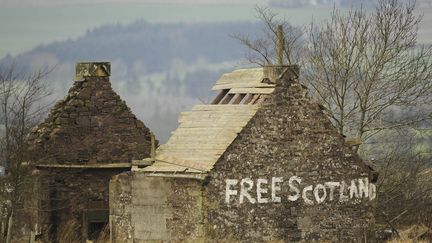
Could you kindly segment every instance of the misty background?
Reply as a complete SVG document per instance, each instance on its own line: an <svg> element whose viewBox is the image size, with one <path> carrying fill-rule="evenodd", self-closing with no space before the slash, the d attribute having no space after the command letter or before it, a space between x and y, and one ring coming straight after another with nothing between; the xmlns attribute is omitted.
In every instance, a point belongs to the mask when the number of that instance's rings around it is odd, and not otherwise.
<svg viewBox="0 0 432 243"><path fill-rule="evenodd" d="M374 1L338 0L247 1L185 0L144 1L132 0L57 1L51 0L0 0L0 65L7 65L13 63L22 70L29 71L47 67L55 67L47 79L53 91L52 99L57 100L66 95L73 82L75 63L82 61L110 61L112 66L111 82L114 88L137 116L154 132L161 143L165 142L176 127L178 114L189 109L195 104L209 102L214 95L210 88L223 73L248 66L243 58L247 50L229 35L236 33L241 33L252 36L258 35L264 27L256 18L254 8L257 4L268 6L295 25L301 26L312 22L319 22L329 17L334 6L344 9L354 5L361 5L368 8L373 6ZM419 43L432 43L432 0L417 1L419 14L423 14L423 20L419 34Z"/></svg>

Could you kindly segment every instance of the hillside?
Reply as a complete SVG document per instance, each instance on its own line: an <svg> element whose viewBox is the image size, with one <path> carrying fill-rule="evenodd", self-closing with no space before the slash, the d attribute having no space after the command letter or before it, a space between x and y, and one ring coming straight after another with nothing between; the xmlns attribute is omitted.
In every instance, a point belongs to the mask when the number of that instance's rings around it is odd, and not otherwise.
<svg viewBox="0 0 432 243"><path fill-rule="evenodd" d="M235 33L242 33L251 34L257 32L260 28L259 24L246 22L207 23L203 24L194 23L186 24L150 23L143 21L138 21L124 26L119 24L102 26L89 31L81 37L39 46L15 57L8 56L0 60L0 65L14 61L22 70L32 70L42 67L55 67L54 72L50 74L49 78L52 83L56 98L61 98L71 85L75 63L81 61L112 61L112 82L115 90L124 98L135 113L155 132L160 140L164 141L169 137L170 131L176 128L177 124L176 120L179 112L188 108L196 103L208 101L212 95L210 91L211 86L222 73L236 67L244 55L245 50L233 39L229 35Z"/></svg>
<svg viewBox="0 0 432 243"><path fill-rule="evenodd" d="M56 99L63 97L72 83L75 63L81 61L112 61L112 82L114 88L127 102L137 116L144 121L163 143L170 136L170 132L177 127L177 117L179 112L189 109L193 104L209 101L213 95L210 89L212 85L222 73L241 67L246 50L235 40L228 36L234 33L242 33L254 36L261 32L262 27L259 23L244 21L220 22L159 23L141 20L128 24L110 24L91 29L81 36L77 38L54 42L39 46L16 56L7 56L0 60L0 64L15 62L22 70L36 70L41 67L55 67L54 72L49 75ZM432 29L430 25L432 7L419 8L419 13L424 13L418 40L422 43L429 43L432 38ZM288 8L294 24L298 24L299 16L292 14L317 13L320 8ZM307 4L324 2L326 1L302 1ZM320 14L322 18L329 13L328 9ZM340 0L341 4L350 2ZM427 4L426 0L419 3Z"/></svg>

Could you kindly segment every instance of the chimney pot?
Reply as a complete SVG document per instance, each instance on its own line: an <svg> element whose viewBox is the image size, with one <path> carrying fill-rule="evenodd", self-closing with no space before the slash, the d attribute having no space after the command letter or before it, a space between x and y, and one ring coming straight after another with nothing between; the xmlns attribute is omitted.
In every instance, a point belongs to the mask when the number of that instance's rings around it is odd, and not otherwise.
<svg viewBox="0 0 432 243"><path fill-rule="evenodd" d="M75 81L81 81L85 79L87 77L109 77L111 72L111 66L110 62L79 62L76 64L76 68Z"/></svg>

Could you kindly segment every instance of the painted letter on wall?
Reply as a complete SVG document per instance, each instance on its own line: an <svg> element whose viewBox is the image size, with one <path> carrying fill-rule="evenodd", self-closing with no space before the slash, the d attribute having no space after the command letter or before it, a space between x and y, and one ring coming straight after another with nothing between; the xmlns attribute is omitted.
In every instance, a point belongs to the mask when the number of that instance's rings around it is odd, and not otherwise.
<svg viewBox="0 0 432 243"><path fill-rule="evenodd" d="M348 182L348 185L345 181L337 182L328 182L313 184L307 183L301 178L297 176L291 176L286 184L283 177L271 177L271 179L262 178L254 179L250 178L236 179L225 179L225 203L228 204L239 203L237 204L249 203L253 204L257 203L261 204L272 203L281 203L285 200L292 202L302 199L306 205L311 205L320 204L337 200L340 202L346 202L351 201L357 203L362 201L358 199L365 199L374 200L376 197L376 188L375 184L369 182L369 178L364 178L354 179ZM286 193L284 197L281 195L284 191Z"/></svg>

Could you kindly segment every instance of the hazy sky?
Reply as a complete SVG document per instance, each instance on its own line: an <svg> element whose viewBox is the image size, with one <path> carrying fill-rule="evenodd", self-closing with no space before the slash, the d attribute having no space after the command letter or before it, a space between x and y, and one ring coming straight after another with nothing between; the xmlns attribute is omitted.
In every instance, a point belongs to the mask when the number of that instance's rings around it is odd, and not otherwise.
<svg viewBox="0 0 432 243"><path fill-rule="evenodd" d="M151 0L65 0L0 0L0 59L7 54L15 55L31 49L40 44L46 44L56 41L60 41L70 38L75 38L84 35L86 31L102 25L119 23L126 24L141 19L151 22L213 22L247 20L252 21L256 20L254 8L256 4L265 4L263 0L254 1L240 0L161 0L157 1ZM305 14L299 11L300 16Z"/></svg>
<svg viewBox="0 0 432 243"><path fill-rule="evenodd" d="M255 9L256 4L264 5L270 0L136 0L0 0L0 59L7 54L14 56L32 49L38 45L78 38L85 35L86 31L108 24L126 24L139 20L157 23L194 23L232 21L257 21ZM273 9L295 25L310 23L313 18L318 23L330 16L332 5L327 6L311 6L299 8L293 8ZM143 104L154 104L147 101L145 97L134 94L129 94L128 88L122 88L117 82L117 90L126 100L137 113L143 115ZM424 20L420 30L420 41L432 43L432 7L420 8L420 12L424 13ZM197 101L189 97L186 101L180 102L175 101L178 111L190 109L181 106L185 104L191 105ZM72 76L62 75L61 78L67 78ZM68 64L68 68L72 69L72 65ZM143 80L154 76L146 76ZM235 64L229 63L230 68ZM173 122L177 122L174 115ZM158 73L162 78L164 74ZM35 60L39 61L40 55ZM60 96L65 92L59 92ZM206 62L205 66L209 66Z"/></svg>
<svg viewBox="0 0 432 243"><path fill-rule="evenodd" d="M74 1L66 0L0 0L0 4L9 5L62 5L85 4L108 3L119 3L123 4L128 3L155 3L159 4L163 3L176 4L244 4L265 3L269 1L265 0L252 0L254 1L248 0L72 0Z"/></svg>
<svg viewBox="0 0 432 243"><path fill-rule="evenodd" d="M87 30L106 24L120 23L125 24L141 19L151 22L199 22L242 21L257 21L254 8L257 4L264 5L270 0L0 0L0 59L7 54L15 55L31 49L38 45L83 36ZM324 7L320 7L288 9L277 9L277 12L289 19L294 24L308 23L313 19L318 20L331 13L331 6ZM424 13L424 18L420 32L420 41L429 43L432 38L432 7L419 9ZM432 0L422 0L431 2Z"/></svg>

